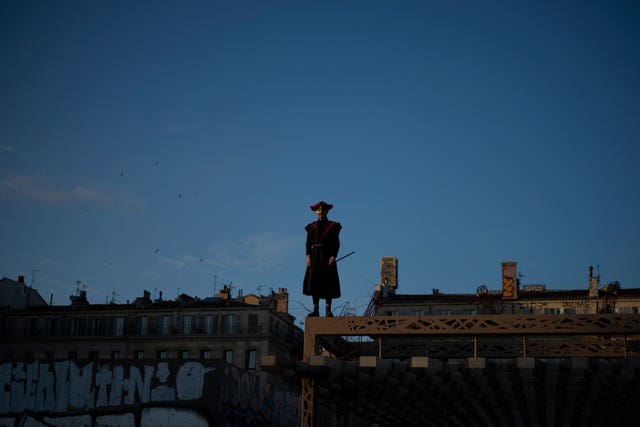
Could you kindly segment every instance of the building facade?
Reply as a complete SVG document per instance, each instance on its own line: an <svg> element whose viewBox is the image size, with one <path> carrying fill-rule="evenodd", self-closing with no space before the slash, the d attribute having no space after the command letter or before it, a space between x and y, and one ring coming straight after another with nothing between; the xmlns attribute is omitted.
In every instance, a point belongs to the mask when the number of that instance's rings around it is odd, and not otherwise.
<svg viewBox="0 0 640 427"><path fill-rule="evenodd" d="M381 261L381 284L377 286L366 314L371 316L424 315L446 316L452 315L505 314L547 314L551 315L590 314L605 313L610 314L640 314L640 289L636 288L625 289L617 282L601 285L599 275L594 275L592 267L589 267L589 279L584 289L556 290L546 289L546 285L525 285L521 287L517 275L517 264L513 262L502 262L502 290L490 290L485 286L478 287L475 293L449 294L434 288L430 294L402 294L398 292L397 271L398 261L393 257L383 257Z"/></svg>
<svg viewBox="0 0 640 427"><path fill-rule="evenodd" d="M0 318L0 361L35 360L151 359L155 360L170 359L196 360L220 359L244 369L260 371L260 358L264 355L276 355L285 359L296 358L300 352L303 333L294 323L294 318L288 312L288 295L286 289L280 289L267 297L254 295L232 298L227 288L214 297L201 299L182 294L175 300L151 299L150 293L145 291L143 296L128 304L90 304L83 289L71 298L71 304L67 306L39 305L17 310L3 309Z"/></svg>

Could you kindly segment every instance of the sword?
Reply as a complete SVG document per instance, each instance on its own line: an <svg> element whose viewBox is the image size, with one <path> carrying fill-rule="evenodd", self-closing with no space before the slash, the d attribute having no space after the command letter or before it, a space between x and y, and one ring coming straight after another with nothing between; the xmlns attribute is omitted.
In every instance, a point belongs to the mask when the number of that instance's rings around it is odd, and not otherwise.
<svg viewBox="0 0 640 427"><path fill-rule="evenodd" d="M337 262L346 258L355 253L355 251L353 251L337 259L336 260L335 262Z"/></svg>

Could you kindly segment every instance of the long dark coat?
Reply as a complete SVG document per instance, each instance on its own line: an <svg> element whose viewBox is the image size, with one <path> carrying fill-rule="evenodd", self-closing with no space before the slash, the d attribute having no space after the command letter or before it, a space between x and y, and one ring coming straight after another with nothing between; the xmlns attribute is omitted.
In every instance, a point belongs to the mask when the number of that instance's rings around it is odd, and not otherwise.
<svg viewBox="0 0 640 427"><path fill-rule="evenodd" d="M303 285L303 294L325 299L331 299L340 297L341 293L338 272L336 263L330 266L329 261L330 257L337 257L340 246L339 234L342 227L340 223L327 220L319 220L309 224L304 228L307 232L306 247L306 254L310 256L311 260L311 265L306 270Z"/></svg>

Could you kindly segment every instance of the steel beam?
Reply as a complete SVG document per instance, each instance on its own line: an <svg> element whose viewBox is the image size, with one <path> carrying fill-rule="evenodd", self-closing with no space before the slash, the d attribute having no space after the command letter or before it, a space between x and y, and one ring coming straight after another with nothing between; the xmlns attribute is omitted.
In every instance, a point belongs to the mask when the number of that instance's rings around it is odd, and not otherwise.
<svg viewBox="0 0 640 427"><path fill-rule="evenodd" d="M479 336L523 336L524 357L528 356L526 337L543 336L573 336L624 337L624 357L627 357L627 336L640 336L640 316L631 314L586 314L584 315L486 315L464 316L392 316L370 317L311 317L306 319L303 349L303 362L309 364L311 359L317 352L317 339L322 336L365 336L370 337L397 336L462 336L474 337L474 344ZM302 407L301 426L310 427L314 426L314 378L302 378ZM559 357L570 357L581 356L581 343L567 352L560 352ZM522 360L533 360L528 358Z"/></svg>

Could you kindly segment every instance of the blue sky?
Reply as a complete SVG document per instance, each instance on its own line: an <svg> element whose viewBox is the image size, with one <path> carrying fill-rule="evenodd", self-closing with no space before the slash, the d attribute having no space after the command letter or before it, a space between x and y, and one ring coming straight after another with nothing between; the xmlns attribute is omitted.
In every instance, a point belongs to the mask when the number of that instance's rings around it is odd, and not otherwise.
<svg viewBox="0 0 640 427"><path fill-rule="evenodd" d="M623 288L638 287L640 148L640 7L637 2L309 1L157 2L11 1L0 4L0 235L0 275L13 278L24 274L47 300L66 305L79 280L86 285L90 302L103 303L116 292L121 303L141 295L144 289L173 298L180 292L204 298L226 283L247 293L268 293L270 288L289 288L291 312L302 319L311 301L300 293L304 267L304 226L315 218L308 205L323 199L336 205L329 218L342 222L342 254L357 251L339 265L344 296L335 303L363 311L379 278L379 257L398 256L400 293L473 292L482 284L499 290L501 261L516 260L524 283L544 283L551 289L586 288L589 265L599 265L603 282L619 280Z"/></svg>

